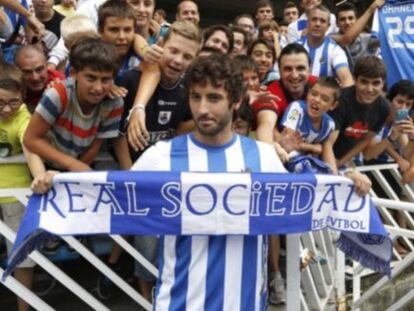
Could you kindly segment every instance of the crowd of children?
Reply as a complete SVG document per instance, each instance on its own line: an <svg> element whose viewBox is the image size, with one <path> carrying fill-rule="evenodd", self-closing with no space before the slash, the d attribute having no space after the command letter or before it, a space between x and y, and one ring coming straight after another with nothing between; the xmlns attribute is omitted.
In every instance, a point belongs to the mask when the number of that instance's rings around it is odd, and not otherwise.
<svg viewBox="0 0 414 311"><path fill-rule="evenodd" d="M0 188L27 187L35 177L35 189L46 189L51 176L47 171L82 171L94 169L94 162L99 152L109 152L115 158L112 165L102 168L128 170L150 145L192 131L194 127L183 76L194 61L210 55L230 55L246 89L244 96L233 117L233 130L240 135L249 136L272 145L289 171L337 174L345 168L366 163L397 162L406 182L414 180L414 126L411 114L414 102L414 82L403 79L387 89L385 85L387 73L384 63L377 56L380 52L378 42L362 31L373 12L384 4L384 0L375 0L359 19L355 7L348 2L338 8L335 17L321 2L301 0L299 8L292 1L285 4L282 21L276 22L273 4L267 0L257 0L254 17L248 14L238 15L230 25L213 25L201 31L199 24L201 16L196 1L183 0L178 3L174 22L168 24L165 10L155 10L155 0L84 0L74 1L32 0L35 14L38 20L28 17L27 35L23 30L24 20L16 22L12 11L0 9L0 36L5 36L2 48L0 71L0 158L9 157L23 152L28 164L0 164ZM286 302L285 287L279 264L280 238L272 235L269 244L269 302L276 304ZM25 208L13 198L1 198L0 214L5 222L16 230ZM154 264L159 240L155 237L136 237L135 246ZM140 293L150 301L154 278L138 265L134 273L138 277ZM34 262L27 260L16 271L14 276L26 286L31 287ZM121 251L115 244L107 262L116 267ZM27 305L19 299L19 310L27 310ZM404 247L399 244L399 252L405 252Z"/></svg>

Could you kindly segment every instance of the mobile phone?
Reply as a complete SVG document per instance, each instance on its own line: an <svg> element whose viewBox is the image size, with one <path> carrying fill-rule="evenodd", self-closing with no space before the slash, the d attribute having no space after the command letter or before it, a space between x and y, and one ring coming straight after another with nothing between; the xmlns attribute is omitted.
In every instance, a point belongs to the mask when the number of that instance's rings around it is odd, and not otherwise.
<svg viewBox="0 0 414 311"><path fill-rule="evenodd" d="M396 111L395 120L395 122L399 122L404 120L408 118L409 114L409 110L407 109L400 109Z"/></svg>

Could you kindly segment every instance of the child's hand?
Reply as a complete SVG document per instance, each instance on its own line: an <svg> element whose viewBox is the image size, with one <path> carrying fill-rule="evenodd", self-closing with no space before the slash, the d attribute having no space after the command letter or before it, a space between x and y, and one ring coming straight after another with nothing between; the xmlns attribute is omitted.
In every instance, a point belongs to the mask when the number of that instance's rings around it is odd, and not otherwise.
<svg viewBox="0 0 414 311"><path fill-rule="evenodd" d="M345 173L345 176L353 181L355 189L355 191L358 195L362 196L366 195L370 191L372 184L368 177L365 175L355 170Z"/></svg>
<svg viewBox="0 0 414 311"><path fill-rule="evenodd" d="M53 177L59 173L58 171L47 171L41 175L37 177L33 180L31 185L31 189L34 193L41 194L45 193L51 189L52 185Z"/></svg>
<svg viewBox="0 0 414 311"><path fill-rule="evenodd" d="M281 138L280 143L281 145L288 153L294 150L299 150L300 148L300 144L302 143L302 139L301 134L297 131L291 131L287 132L283 132Z"/></svg>
<svg viewBox="0 0 414 311"><path fill-rule="evenodd" d="M410 183L414 182L414 166L411 166L404 172L402 180L403 184Z"/></svg>
<svg viewBox="0 0 414 311"><path fill-rule="evenodd" d="M153 19L151 19L149 24L149 28L151 33L153 36L158 38L160 34L161 26L158 22Z"/></svg>
<svg viewBox="0 0 414 311"><path fill-rule="evenodd" d="M162 46L162 38L158 39L157 43L150 46L148 46L143 50L143 54L142 56L145 62L149 64L154 64L158 63L162 56L164 52L164 50Z"/></svg>
<svg viewBox="0 0 414 311"><path fill-rule="evenodd" d="M401 158L397 163L400 169L403 173L407 171L410 166L410 162L403 158Z"/></svg>
<svg viewBox="0 0 414 311"><path fill-rule="evenodd" d="M47 84L46 89L52 88L53 87L57 84L64 82L58 78L57 78L51 81Z"/></svg>
<svg viewBox="0 0 414 311"><path fill-rule="evenodd" d="M279 143L275 142L274 144L274 148L275 148L277 154L282 162L283 163L287 162L289 159L288 153L286 151Z"/></svg>
<svg viewBox="0 0 414 311"><path fill-rule="evenodd" d="M128 91L126 88L118 86L114 84L113 85L110 90L108 94L109 98L113 99L119 97L125 98L128 93Z"/></svg>
<svg viewBox="0 0 414 311"><path fill-rule="evenodd" d="M266 90L263 90L260 89L256 90L249 90L248 93L249 97L249 101L250 105L257 101L264 102L273 102L280 101L280 98L277 96Z"/></svg>
<svg viewBox="0 0 414 311"><path fill-rule="evenodd" d="M143 150L148 146L149 134L147 130L145 122L146 118L145 111L144 109L135 109L132 113L128 123L127 133L128 141L135 151Z"/></svg>

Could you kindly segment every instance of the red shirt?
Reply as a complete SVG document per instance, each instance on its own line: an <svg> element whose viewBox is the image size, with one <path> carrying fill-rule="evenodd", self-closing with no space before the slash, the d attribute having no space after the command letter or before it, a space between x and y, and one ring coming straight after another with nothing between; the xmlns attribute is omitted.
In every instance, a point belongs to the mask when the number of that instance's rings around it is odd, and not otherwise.
<svg viewBox="0 0 414 311"><path fill-rule="evenodd" d="M29 111L34 111L35 106L36 107L42 96L44 91L49 83L53 81L59 79L57 80L63 81L65 80L65 76L62 72L54 70L47 69L47 73L48 77L45 85L45 89L44 89L40 92L31 92L28 88L26 92L25 102L28 107Z"/></svg>
<svg viewBox="0 0 414 311"><path fill-rule="evenodd" d="M271 109L277 113L279 120L289 104L294 101L294 100L283 86L280 79L279 81L275 81L268 85L268 91L275 95L279 97L275 104L272 105L273 109L269 104L265 105L262 105L259 103L256 108L251 107L256 113L263 109ZM308 80L304 93L300 99L305 100L310 86L317 81L318 77L314 76L308 76Z"/></svg>

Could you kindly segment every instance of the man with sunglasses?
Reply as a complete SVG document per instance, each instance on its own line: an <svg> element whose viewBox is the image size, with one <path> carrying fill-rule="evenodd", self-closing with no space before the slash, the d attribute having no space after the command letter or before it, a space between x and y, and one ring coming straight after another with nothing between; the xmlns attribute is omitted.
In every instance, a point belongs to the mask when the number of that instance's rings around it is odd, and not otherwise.
<svg viewBox="0 0 414 311"><path fill-rule="evenodd" d="M22 72L23 74L23 80L26 87L25 102L28 106L29 110L33 112L47 86L51 83L64 80L64 76L62 73L55 70L48 69L46 65L47 60L44 52L35 46L30 45L20 48L15 55L15 63Z"/></svg>

